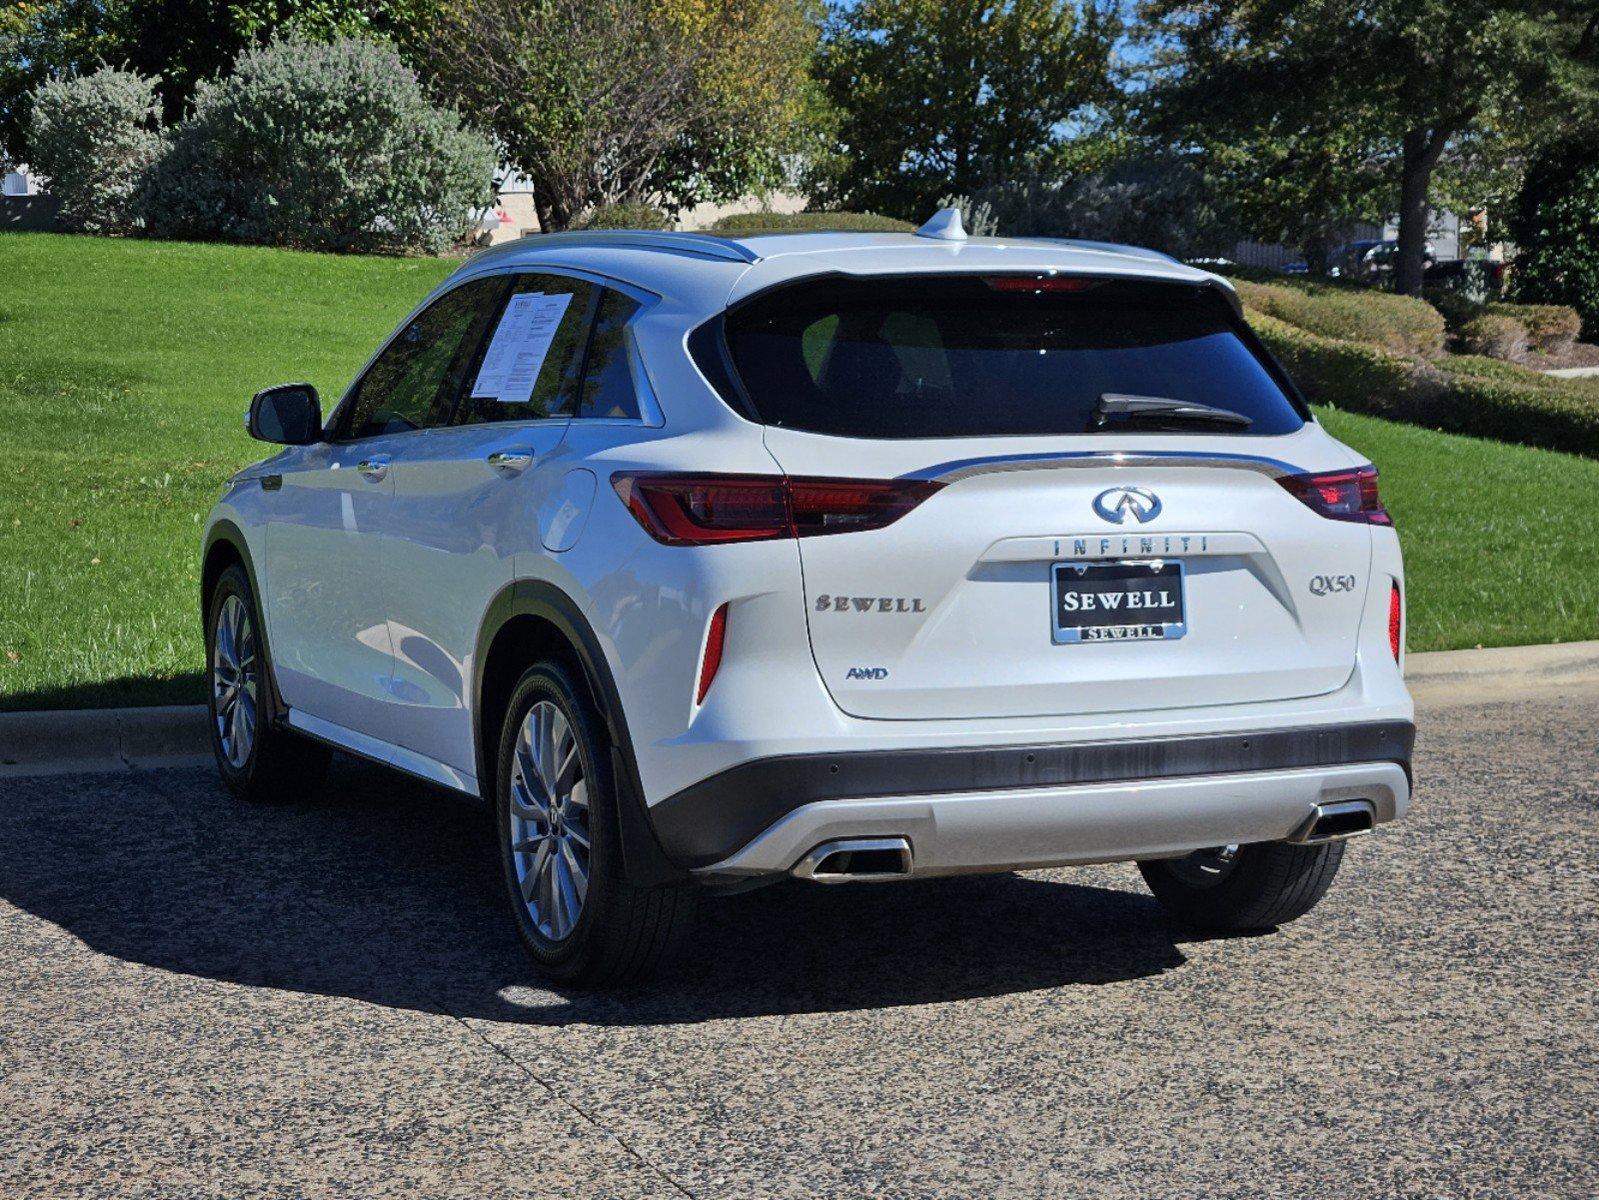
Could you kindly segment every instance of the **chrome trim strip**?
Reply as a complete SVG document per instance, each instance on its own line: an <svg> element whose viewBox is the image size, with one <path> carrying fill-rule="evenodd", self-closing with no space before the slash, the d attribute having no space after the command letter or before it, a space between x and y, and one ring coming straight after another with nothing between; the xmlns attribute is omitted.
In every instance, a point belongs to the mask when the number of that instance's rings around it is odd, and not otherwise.
<svg viewBox="0 0 1599 1200"><path fill-rule="evenodd" d="M897 477L902 479L935 481L947 483L977 475L996 472L1069 468L1144 468L1176 465L1231 468L1249 470L1274 478L1304 473L1304 469L1284 461L1255 455L1192 451L1074 451L1053 453L1004 455L945 462Z"/></svg>

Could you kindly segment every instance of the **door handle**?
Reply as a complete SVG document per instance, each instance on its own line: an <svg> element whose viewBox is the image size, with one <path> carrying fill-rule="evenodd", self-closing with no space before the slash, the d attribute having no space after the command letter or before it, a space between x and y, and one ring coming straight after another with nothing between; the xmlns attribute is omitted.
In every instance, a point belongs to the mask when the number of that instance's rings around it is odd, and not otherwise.
<svg viewBox="0 0 1599 1200"><path fill-rule="evenodd" d="M391 461L390 457L385 455L377 455L360 461L357 466L359 473L366 479L373 482L381 481L385 477Z"/></svg>
<svg viewBox="0 0 1599 1200"><path fill-rule="evenodd" d="M493 452L487 456L486 461L492 468L509 471L520 471L528 467L533 462L533 455L530 451L516 450L503 450Z"/></svg>

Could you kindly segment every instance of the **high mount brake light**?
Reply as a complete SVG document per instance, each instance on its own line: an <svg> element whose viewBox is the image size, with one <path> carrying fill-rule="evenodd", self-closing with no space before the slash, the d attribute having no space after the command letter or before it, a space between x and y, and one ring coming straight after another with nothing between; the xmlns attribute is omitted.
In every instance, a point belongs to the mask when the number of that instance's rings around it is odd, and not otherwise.
<svg viewBox="0 0 1599 1200"><path fill-rule="evenodd" d="M612 476L613 487L628 509L653 538L667 545L698 545L823 535L883 528L903 516L944 485L935 482L693 473L650 474L623 472Z"/></svg>
<svg viewBox="0 0 1599 1200"><path fill-rule="evenodd" d="M1049 293L1070 293L1086 291L1101 285L1105 281L1098 278L1078 276L991 276L984 280L992 290L1004 292Z"/></svg>
<svg viewBox="0 0 1599 1200"><path fill-rule="evenodd" d="M1277 482L1298 499L1320 515L1328 519L1387 526L1393 525L1391 517L1383 506L1378 493L1378 472L1374 467L1366 466L1357 469L1324 473L1289 475L1278 478Z"/></svg>

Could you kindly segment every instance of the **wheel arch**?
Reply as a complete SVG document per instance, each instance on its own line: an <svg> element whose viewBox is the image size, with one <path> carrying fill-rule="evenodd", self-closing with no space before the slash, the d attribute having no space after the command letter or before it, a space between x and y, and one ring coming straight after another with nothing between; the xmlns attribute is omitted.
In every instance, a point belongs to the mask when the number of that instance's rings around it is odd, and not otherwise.
<svg viewBox="0 0 1599 1200"><path fill-rule="evenodd" d="M536 580L518 580L499 592L488 607L477 640L472 680L474 757L481 792L492 804L497 786L496 751L510 696L523 671L533 662L548 657L567 667L588 691L604 722L612 753L613 776L618 784L618 819L625 870L635 886L646 887L679 883L689 878L687 870L671 861L657 837L647 806L621 699L599 639L576 602L556 585Z"/></svg>
<svg viewBox="0 0 1599 1200"><path fill-rule="evenodd" d="M223 519L215 522L207 532L203 548L200 590L200 608L203 640L209 645L209 615L212 595L223 573L231 566L237 565L244 571L255 603L257 632L265 667L267 716L274 725L281 725L286 718L287 708L277 684L264 612L264 598L243 531L231 520ZM205 670L211 670L209 660Z"/></svg>

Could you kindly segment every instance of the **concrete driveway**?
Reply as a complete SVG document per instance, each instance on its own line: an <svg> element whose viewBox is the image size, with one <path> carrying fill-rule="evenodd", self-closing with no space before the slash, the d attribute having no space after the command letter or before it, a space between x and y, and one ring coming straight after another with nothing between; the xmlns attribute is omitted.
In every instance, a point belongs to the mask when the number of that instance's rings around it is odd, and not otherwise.
<svg viewBox="0 0 1599 1200"><path fill-rule="evenodd" d="M1599 1177L1599 691L1576 689L1511 705L1431 707L1422 717L1413 818L1352 846L1334 892L1311 917L1269 936L1194 941L1168 928L1131 866L857 889L787 886L706 904L693 956L676 976L621 997L562 995L539 986L501 913L487 819L472 805L345 763L328 795L269 810L236 804L204 769L0 780L0 1196L281 1196L1594 1197Z"/></svg>

